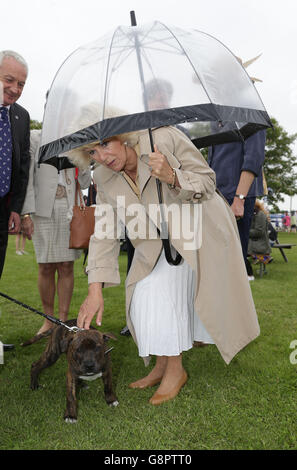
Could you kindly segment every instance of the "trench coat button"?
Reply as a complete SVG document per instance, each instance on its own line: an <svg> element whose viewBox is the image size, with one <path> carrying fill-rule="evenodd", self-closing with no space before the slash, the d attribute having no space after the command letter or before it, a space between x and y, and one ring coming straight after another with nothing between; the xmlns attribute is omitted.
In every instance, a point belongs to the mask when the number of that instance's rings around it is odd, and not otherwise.
<svg viewBox="0 0 297 470"><path fill-rule="evenodd" d="M193 199L200 199L202 195L200 194L202 193L197 193L199 192L195 193L193 196Z"/></svg>

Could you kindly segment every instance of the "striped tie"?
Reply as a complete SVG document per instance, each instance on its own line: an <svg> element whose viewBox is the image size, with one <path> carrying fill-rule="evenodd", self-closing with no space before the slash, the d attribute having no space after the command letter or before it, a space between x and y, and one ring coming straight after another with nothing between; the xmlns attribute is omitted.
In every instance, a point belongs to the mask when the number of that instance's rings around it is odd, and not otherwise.
<svg viewBox="0 0 297 470"><path fill-rule="evenodd" d="M9 192L10 186L11 177L12 159L12 146L11 129L9 120L8 115L8 109L5 107L0 107L0 171L0 197L4 196Z"/></svg>

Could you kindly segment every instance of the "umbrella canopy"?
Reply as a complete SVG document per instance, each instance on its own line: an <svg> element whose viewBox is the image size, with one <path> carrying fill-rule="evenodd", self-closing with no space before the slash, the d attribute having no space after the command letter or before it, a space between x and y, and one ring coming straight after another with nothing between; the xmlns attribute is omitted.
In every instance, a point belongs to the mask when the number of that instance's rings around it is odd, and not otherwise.
<svg viewBox="0 0 297 470"><path fill-rule="evenodd" d="M160 126L181 124L198 148L214 144L244 139L261 129L272 126L269 117L254 85L243 66L231 51L218 40L206 33L195 30L185 30L156 21L143 26L120 26L105 36L76 50L67 58L58 71L49 92L44 116L39 163L52 162L52 158L84 144L105 139L118 134Z"/></svg>

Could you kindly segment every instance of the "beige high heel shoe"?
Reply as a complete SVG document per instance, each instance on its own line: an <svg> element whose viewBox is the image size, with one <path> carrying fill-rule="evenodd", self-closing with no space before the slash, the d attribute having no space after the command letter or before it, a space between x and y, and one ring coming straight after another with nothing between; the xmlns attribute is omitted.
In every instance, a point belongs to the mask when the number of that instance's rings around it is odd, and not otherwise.
<svg viewBox="0 0 297 470"><path fill-rule="evenodd" d="M188 377L186 372L184 371L183 375L177 384L171 391L166 394L160 394L157 390L155 393L148 402L152 404L153 405L158 405L170 400L176 397L178 394L180 390L185 384L187 381Z"/></svg>

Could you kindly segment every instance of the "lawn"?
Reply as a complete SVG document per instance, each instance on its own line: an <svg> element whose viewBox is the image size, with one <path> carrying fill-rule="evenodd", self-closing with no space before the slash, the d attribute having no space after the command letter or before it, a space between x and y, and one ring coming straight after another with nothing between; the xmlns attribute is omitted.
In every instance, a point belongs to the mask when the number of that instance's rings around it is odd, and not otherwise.
<svg viewBox="0 0 297 470"><path fill-rule="evenodd" d="M33 335L39 328L44 319L0 296L0 341L17 345L13 351L5 353L4 365L0 365L0 450L159 450L262 449L297 449L296 392L297 364L292 364L290 344L297 339L296 290L297 266L297 246L286 252L289 262L285 263L279 250L273 250L274 262L267 267L268 272L261 280L255 268L255 280L251 285L261 328L261 335L226 365L214 345L203 348L194 348L184 354L184 364L189 376L188 382L176 399L155 408L147 402L155 389L138 391L129 389L128 384L147 373L131 337L122 337L119 332L125 324L125 303L123 283L125 279L126 255L122 252L120 259L122 285L105 290L105 311L102 331L113 331L119 339L109 343L115 348L112 352L113 381L120 404L117 408L111 409L106 405L103 395L103 385L100 379L90 383L89 388L79 391L79 418L76 424L65 423L63 419L65 404L66 360L64 356L53 366L44 371L39 380L43 387L36 391L31 391L29 385L31 363L40 357L46 340L25 348L20 347L20 343ZM37 269L32 242L27 242L28 255L17 256L15 252L15 239L10 237L6 263L0 285L1 291L41 311L41 304L37 288ZM87 293L87 279L83 271L83 257L75 263L75 287L69 318L76 318L79 307ZM297 234L280 233L280 243L297 243Z"/></svg>

